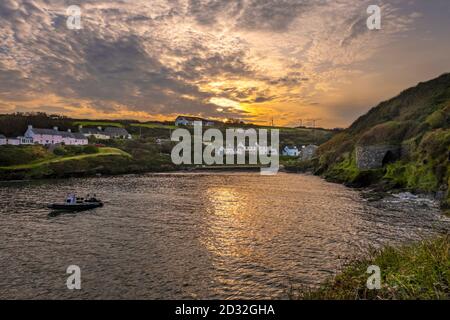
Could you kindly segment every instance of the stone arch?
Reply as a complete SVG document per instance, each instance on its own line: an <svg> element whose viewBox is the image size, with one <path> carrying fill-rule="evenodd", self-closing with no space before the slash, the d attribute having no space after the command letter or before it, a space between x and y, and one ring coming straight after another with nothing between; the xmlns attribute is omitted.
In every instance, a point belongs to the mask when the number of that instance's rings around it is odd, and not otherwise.
<svg viewBox="0 0 450 320"><path fill-rule="evenodd" d="M388 150L385 154L383 158L381 164L382 162L382 167L386 166L386 165L394 162L398 160L398 156L392 150Z"/></svg>
<svg viewBox="0 0 450 320"><path fill-rule="evenodd" d="M370 145L368 146L357 146L356 151L356 159L358 168L361 170L380 169L388 163L396 161L400 158L401 152L401 147L397 146L387 145Z"/></svg>

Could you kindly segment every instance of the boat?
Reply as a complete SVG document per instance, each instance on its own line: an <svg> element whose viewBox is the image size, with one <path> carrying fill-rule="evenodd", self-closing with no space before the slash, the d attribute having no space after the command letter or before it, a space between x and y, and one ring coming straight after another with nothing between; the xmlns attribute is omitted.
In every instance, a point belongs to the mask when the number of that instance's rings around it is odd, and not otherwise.
<svg viewBox="0 0 450 320"><path fill-rule="evenodd" d="M58 203L48 204L48 208L53 210L72 211L80 211L89 210L101 207L103 207L103 203L99 200L94 197L88 197L87 199L74 196L75 195L71 195L66 199L65 203Z"/></svg>

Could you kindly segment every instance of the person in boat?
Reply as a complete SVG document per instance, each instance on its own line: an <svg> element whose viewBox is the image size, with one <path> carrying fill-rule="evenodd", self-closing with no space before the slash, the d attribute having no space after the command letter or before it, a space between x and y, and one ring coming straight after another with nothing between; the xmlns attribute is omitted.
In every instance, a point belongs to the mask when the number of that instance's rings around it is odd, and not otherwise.
<svg viewBox="0 0 450 320"><path fill-rule="evenodd" d="M93 202L98 203L99 201L96 197L95 193L92 197L88 194L86 198L86 202Z"/></svg>
<svg viewBox="0 0 450 320"><path fill-rule="evenodd" d="M69 194L66 200L66 203L69 204L75 204L77 199L76 200L76 196L73 194Z"/></svg>

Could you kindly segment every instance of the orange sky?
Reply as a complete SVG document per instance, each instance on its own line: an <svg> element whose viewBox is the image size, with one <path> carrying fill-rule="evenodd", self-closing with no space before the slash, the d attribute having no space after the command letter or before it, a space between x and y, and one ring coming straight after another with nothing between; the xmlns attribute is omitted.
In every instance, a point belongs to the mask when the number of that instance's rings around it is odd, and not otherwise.
<svg viewBox="0 0 450 320"><path fill-rule="evenodd" d="M288 0L284 1L227 0L171 1L80 1L82 30L70 30L67 26L66 8L61 1L2 0L0 4L0 112L42 111L80 118L159 120L171 120L179 114L195 115L219 119L236 118L261 124L274 120L276 125L308 125L313 118L322 127L345 127L380 101L390 98L408 87L450 71L450 44L448 40L450 3L444 0L378 1L382 10L382 30L370 30L366 27L368 1L343 0L339 1Z"/></svg>

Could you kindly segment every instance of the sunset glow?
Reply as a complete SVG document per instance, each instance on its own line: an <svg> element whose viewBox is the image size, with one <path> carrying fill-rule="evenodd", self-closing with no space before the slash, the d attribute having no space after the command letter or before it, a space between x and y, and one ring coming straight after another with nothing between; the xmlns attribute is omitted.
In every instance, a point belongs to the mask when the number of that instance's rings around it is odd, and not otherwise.
<svg viewBox="0 0 450 320"><path fill-rule="evenodd" d="M321 119L320 125L326 127L345 127L376 104L425 79L429 79L450 70L448 31L450 27L450 4L447 0L420 1L378 1L382 10L382 30L369 30L366 25L368 1L316 1L310 0L266 1L245 0L153 1L80 1L82 30L69 30L66 25L66 5L64 1L3 0L0 4L1 49L0 54L0 112L42 111L82 118L124 118L146 120L169 120L182 113L219 119L236 118L249 122L266 123L273 117L276 124L294 126L309 118Z"/></svg>

